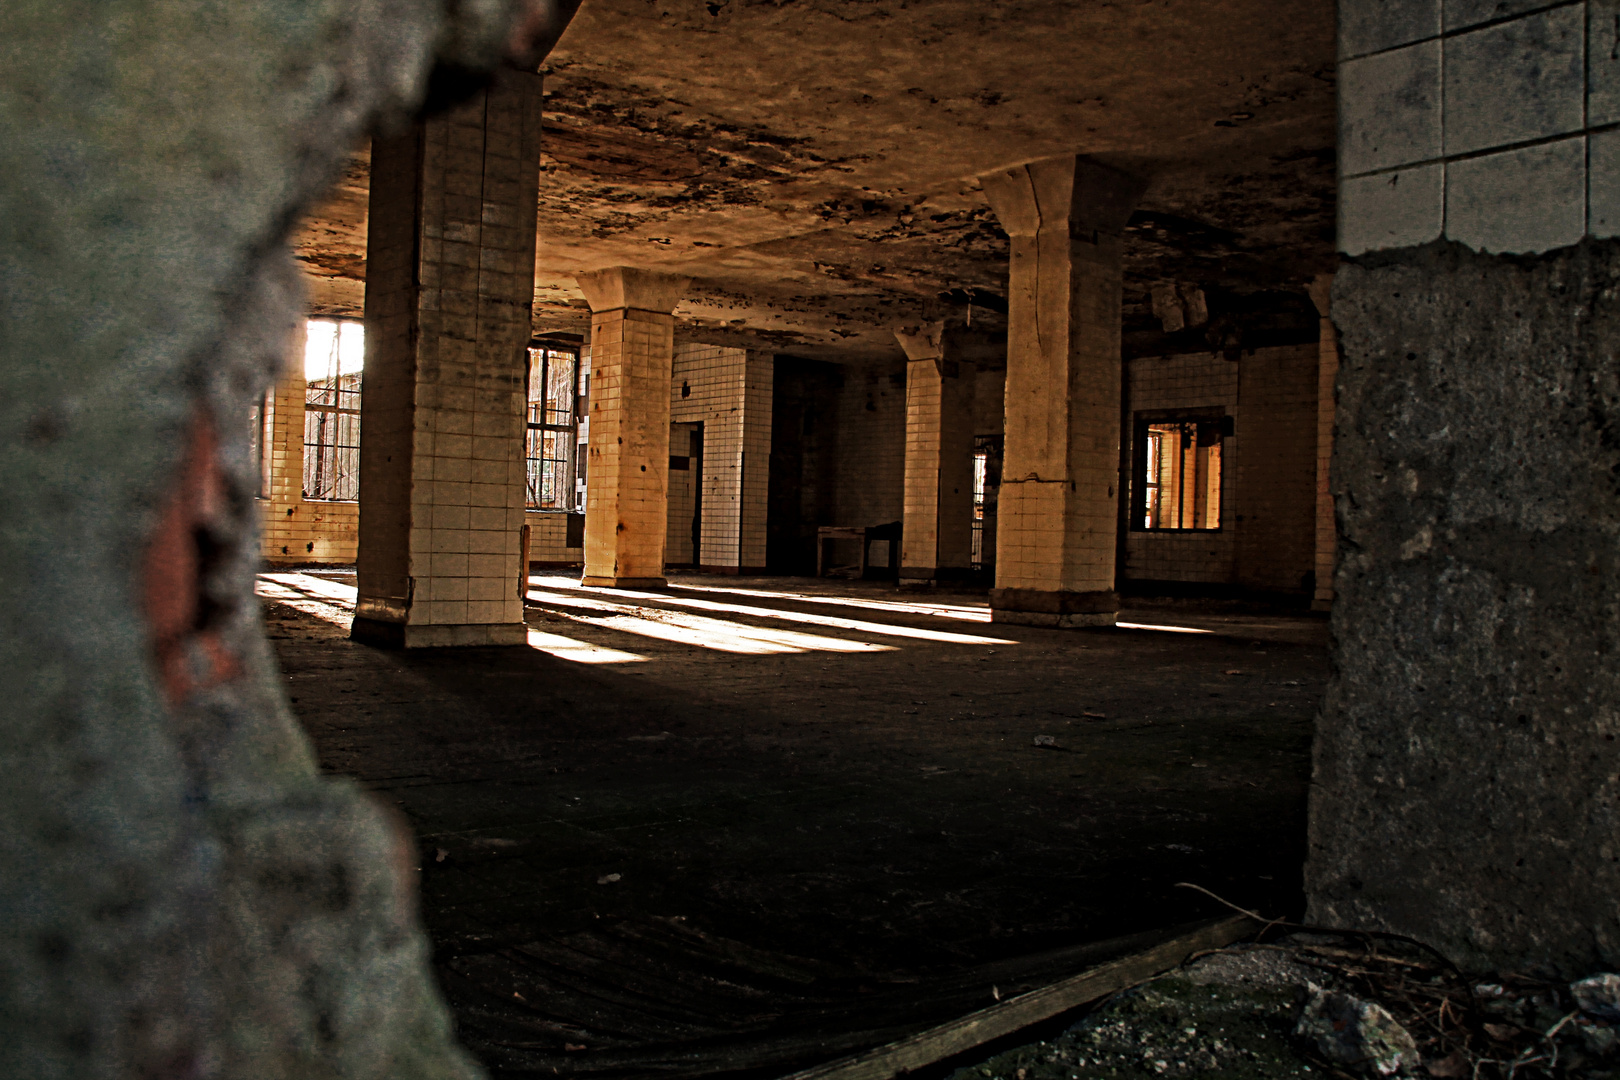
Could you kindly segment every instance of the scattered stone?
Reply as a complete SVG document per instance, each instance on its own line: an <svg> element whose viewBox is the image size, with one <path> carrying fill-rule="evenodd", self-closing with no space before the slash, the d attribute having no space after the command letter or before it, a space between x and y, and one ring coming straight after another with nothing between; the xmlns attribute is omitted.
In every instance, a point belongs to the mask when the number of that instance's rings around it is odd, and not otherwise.
<svg viewBox="0 0 1620 1080"><path fill-rule="evenodd" d="M1048 735L1036 735L1033 741L1033 745L1037 747L1044 747L1055 748L1057 744L1054 736Z"/></svg>
<svg viewBox="0 0 1620 1080"><path fill-rule="evenodd" d="M1380 1076L1414 1072L1420 1061L1416 1044L1410 1033L1383 1007L1341 991L1327 989L1311 982L1306 984L1294 1031L1295 1036L1310 1043L1321 1055L1331 1062Z"/></svg>
<svg viewBox="0 0 1620 1080"><path fill-rule="evenodd" d="M1620 1022L1620 976L1612 973L1600 973L1570 984L1570 992L1576 1006L1586 1015L1611 1023Z"/></svg>
<svg viewBox="0 0 1620 1080"><path fill-rule="evenodd" d="M611 873L602 876L597 879L597 885L604 885L619 882L622 878L621 873Z"/></svg>

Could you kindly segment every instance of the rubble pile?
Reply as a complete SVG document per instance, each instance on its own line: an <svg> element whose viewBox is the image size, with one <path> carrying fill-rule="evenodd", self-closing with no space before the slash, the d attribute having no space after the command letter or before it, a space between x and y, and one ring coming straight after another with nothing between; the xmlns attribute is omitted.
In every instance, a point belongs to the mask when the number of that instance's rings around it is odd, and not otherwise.
<svg viewBox="0 0 1620 1080"><path fill-rule="evenodd" d="M1419 943L1364 935L1296 934L1275 944L1245 945L1206 954L1178 971L1113 996L1056 1039L1023 1046L956 1072L951 1080L1128 1080L1176 1077L1378 1080L1388 1077L1443 1080L1603 1080L1620 1076L1620 975L1602 973L1574 982L1524 973L1471 978Z"/></svg>

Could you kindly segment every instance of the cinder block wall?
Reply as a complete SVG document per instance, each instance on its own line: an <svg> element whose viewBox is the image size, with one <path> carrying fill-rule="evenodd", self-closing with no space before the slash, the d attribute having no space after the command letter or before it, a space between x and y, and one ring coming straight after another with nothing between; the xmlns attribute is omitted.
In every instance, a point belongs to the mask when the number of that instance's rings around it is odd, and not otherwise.
<svg viewBox="0 0 1620 1080"><path fill-rule="evenodd" d="M773 376L773 357L747 350L694 343L676 344L671 389L671 423L704 423L699 566L706 569L728 572L763 572L766 560L766 530Z"/></svg>
<svg viewBox="0 0 1620 1080"><path fill-rule="evenodd" d="M346 501L315 501L303 499L303 447L305 416L305 383L301 346L296 352L296 360L276 386L271 397L269 435L264 444L270 468L265 494L259 501L264 524L260 549L268 565L318 564L346 564L355 562L358 543L358 503Z"/></svg>
<svg viewBox="0 0 1620 1080"><path fill-rule="evenodd" d="M1260 348L1235 362L1207 353L1135 358L1129 362L1130 412L1220 407L1233 419L1234 433L1222 442L1221 529L1207 532L1168 532L1128 531L1122 577L1126 581L1157 581L1239 586L1269 592L1306 593L1311 585L1315 559L1315 487L1317 444L1317 344ZM1122 435L1134 462L1134 422ZM1125 493L1131 499L1138 477L1130 476Z"/></svg>

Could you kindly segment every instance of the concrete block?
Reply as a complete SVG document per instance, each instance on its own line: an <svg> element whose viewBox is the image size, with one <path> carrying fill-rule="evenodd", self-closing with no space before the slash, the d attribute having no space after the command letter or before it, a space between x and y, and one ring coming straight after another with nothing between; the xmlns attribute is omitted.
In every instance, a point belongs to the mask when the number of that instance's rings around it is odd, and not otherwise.
<svg viewBox="0 0 1620 1080"><path fill-rule="evenodd" d="M1443 14L1445 31L1449 33L1482 23L1507 18L1546 6L1546 0L1445 0Z"/></svg>
<svg viewBox="0 0 1620 1080"><path fill-rule="evenodd" d="M1495 253L1536 253L1577 243L1585 232L1586 192L1584 135L1557 142L1453 163L1448 167L1446 206L1446 236L1479 251Z"/></svg>
<svg viewBox="0 0 1620 1080"><path fill-rule="evenodd" d="M1589 0L1587 28L1587 68L1588 90L1586 123L1590 128L1620 121L1620 0Z"/></svg>
<svg viewBox="0 0 1620 1080"><path fill-rule="evenodd" d="M1584 45L1585 8L1574 4L1450 38L1445 42L1445 154L1461 154L1580 130L1584 123L1585 98Z"/></svg>
<svg viewBox="0 0 1620 1080"><path fill-rule="evenodd" d="M1421 245L1439 237L1444 224L1444 166L1435 164L1395 172L1342 180L1340 185L1338 234L1340 251L1352 256L1374 251Z"/></svg>
<svg viewBox="0 0 1620 1080"><path fill-rule="evenodd" d="M1588 136L1588 196L1587 231L1595 237L1610 238L1620 235L1620 131L1609 131Z"/></svg>

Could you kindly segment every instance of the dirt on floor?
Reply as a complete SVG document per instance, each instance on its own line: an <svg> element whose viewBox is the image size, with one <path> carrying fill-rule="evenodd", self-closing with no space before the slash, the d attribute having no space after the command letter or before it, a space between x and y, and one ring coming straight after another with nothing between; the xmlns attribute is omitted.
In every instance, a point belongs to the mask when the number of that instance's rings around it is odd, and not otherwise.
<svg viewBox="0 0 1620 1080"><path fill-rule="evenodd" d="M500 1075L774 1075L915 1031L1139 946L1164 928L1221 910L1177 882L1191 881L1267 914L1298 913L1312 716L1328 673L1325 621L1301 616L1223 614L1163 603L1125 614L1116 630L1051 630L991 624L982 594L904 594L877 583L674 576L667 591L581 590L571 574L531 578L529 648L385 651L346 640L353 573L329 571L265 575L266 618L294 704L327 771L353 777L407 814L420 842L424 915L463 1039Z"/></svg>

